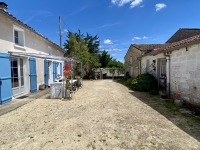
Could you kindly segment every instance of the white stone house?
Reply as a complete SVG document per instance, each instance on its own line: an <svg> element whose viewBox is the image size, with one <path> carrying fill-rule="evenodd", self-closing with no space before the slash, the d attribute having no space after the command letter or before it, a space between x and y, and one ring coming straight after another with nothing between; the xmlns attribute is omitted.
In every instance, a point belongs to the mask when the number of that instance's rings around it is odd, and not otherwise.
<svg viewBox="0 0 200 150"><path fill-rule="evenodd" d="M63 60L56 59L64 56L64 49L63 49L36 31L32 28L25 24L9 13L7 11L7 6L4 2L0 2L0 104L3 104L12 100L12 99L28 93L37 91L40 84L45 84L46 87L55 80L57 74L63 74Z"/></svg>
<svg viewBox="0 0 200 150"><path fill-rule="evenodd" d="M169 97L179 98L189 103L194 104L200 106L200 34L180 41L169 44L164 47L155 49L151 52L144 55L140 58L141 64L141 73L149 72L153 74L157 78L160 83L166 79L166 89Z"/></svg>

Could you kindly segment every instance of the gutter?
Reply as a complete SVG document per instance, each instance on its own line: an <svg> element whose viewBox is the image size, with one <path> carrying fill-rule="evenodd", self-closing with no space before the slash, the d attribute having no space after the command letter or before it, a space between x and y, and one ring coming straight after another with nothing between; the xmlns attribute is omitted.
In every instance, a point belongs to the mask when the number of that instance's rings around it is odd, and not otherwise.
<svg viewBox="0 0 200 150"><path fill-rule="evenodd" d="M167 60L167 97L170 98L170 55L166 54L166 53L165 51L164 56L166 56Z"/></svg>

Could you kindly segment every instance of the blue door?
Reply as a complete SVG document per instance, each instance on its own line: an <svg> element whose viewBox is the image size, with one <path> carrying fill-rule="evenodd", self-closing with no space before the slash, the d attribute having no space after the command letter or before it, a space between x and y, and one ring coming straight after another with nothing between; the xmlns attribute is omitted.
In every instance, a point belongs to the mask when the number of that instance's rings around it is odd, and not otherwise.
<svg viewBox="0 0 200 150"><path fill-rule="evenodd" d="M49 74L48 60L44 60L44 76L45 88L49 87L48 86Z"/></svg>
<svg viewBox="0 0 200 150"><path fill-rule="evenodd" d="M10 54L2 53L0 53L0 65L1 63L0 68L0 104L3 104L12 100L12 88L11 83L12 85L11 78L11 71L10 58Z"/></svg>
<svg viewBox="0 0 200 150"><path fill-rule="evenodd" d="M63 72L62 63L60 63L60 75L63 76Z"/></svg>
<svg viewBox="0 0 200 150"><path fill-rule="evenodd" d="M32 93L37 91L37 80L36 65L36 59L34 58L29 58L30 70L30 92L32 92Z"/></svg>
<svg viewBox="0 0 200 150"><path fill-rule="evenodd" d="M57 75L57 62L53 62L53 82L55 82Z"/></svg>

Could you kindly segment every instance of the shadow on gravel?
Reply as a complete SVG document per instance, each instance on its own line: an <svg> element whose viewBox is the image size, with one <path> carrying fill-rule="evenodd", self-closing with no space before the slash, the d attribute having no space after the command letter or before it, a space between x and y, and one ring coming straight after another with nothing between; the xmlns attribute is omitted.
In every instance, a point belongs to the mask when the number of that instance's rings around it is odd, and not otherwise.
<svg viewBox="0 0 200 150"><path fill-rule="evenodd" d="M189 110L185 108L179 108L174 105L174 104L167 101L160 100L159 96L152 96L148 93L144 92L140 92L134 91L129 93L133 95L133 96L137 98L141 101L148 105L155 110L164 116L175 125L194 138L199 141L200 141L200 117L196 117L189 114Z"/></svg>

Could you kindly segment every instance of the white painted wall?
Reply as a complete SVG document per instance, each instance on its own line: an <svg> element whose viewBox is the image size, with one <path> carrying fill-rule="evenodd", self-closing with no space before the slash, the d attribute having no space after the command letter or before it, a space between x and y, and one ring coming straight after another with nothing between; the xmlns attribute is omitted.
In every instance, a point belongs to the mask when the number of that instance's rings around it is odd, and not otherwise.
<svg viewBox="0 0 200 150"><path fill-rule="evenodd" d="M197 45L192 45L188 47L187 46L188 51L186 51L186 47L172 51L170 55L170 86L171 96L174 97L179 96L179 98L184 100L188 102L194 103L200 105L200 44L195 44ZM157 77L159 76L158 62L160 58L165 58L164 54L163 53L155 56L146 56L142 57L142 73L146 73L146 62L149 58L151 64L153 60L156 60L156 64L157 68L155 72L153 72L154 76Z"/></svg>
<svg viewBox="0 0 200 150"><path fill-rule="evenodd" d="M58 47L41 37L30 31L22 26L19 25L1 15L0 16L0 52L4 53L8 53L8 51L21 52L33 53L42 54L49 54L48 47L51 47L52 49L52 55L59 56L64 56L64 52ZM14 39L13 28L15 26L23 30L24 30L25 42L25 46L21 48L21 47L15 45L14 43ZM42 59L36 59L37 83L37 88L39 88L39 85L44 83L44 60ZM27 88L26 89L28 93L30 91L30 89L29 64L28 57L26 57L25 70L26 84Z"/></svg>
<svg viewBox="0 0 200 150"><path fill-rule="evenodd" d="M171 54L171 64L170 68L171 72L170 74L171 80L170 79L171 85L171 94L179 94L181 98L181 99L192 102L200 104L200 44L196 44L189 47L187 52L185 47L178 50L173 51Z"/></svg>
<svg viewBox="0 0 200 150"><path fill-rule="evenodd" d="M156 78L160 77L159 76L159 59L165 58L164 54L157 54L159 55L151 56L147 55L147 56L142 57L141 64L141 73L147 73L147 72L151 74ZM156 70L154 71L152 66L153 62L153 60L156 60L155 64L156 68ZM149 61L149 63L146 62ZM146 65L149 64L149 66Z"/></svg>

